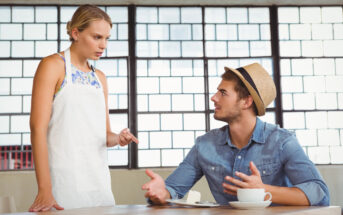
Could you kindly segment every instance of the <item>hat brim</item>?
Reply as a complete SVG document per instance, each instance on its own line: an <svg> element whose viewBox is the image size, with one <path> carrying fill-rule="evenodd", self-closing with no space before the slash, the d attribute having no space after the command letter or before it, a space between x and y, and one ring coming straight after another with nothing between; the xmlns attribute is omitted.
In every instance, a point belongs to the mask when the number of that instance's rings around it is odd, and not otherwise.
<svg viewBox="0 0 343 215"><path fill-rule="evenodd" d="M243 76L238 70L232 68L224 67L225 71L230 71L236 74L239 78L244 84L247 88L249 92L253 99L257 109L258 115L259 116L263 116L265 113L265 106L262 100L256 91L251 85Z"/></svg>

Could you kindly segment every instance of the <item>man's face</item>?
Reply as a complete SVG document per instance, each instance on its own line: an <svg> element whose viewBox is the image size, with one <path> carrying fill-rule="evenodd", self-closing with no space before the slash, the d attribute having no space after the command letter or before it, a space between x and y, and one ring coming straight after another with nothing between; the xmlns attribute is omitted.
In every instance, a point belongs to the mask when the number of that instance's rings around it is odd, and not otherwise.
<svg viewBox="0 0 343 215"><path fill-rule="evenodd" d="M234 81L230 81L226 80L223 79L217 88L217 92L211 97L211 101L215 102L214 103L215 108L214 113L214 117L215 119L229 123L239 119L239 118L241 114L243 102L243 99L239 99L238 94L234 89L236 83Z"/></svg>

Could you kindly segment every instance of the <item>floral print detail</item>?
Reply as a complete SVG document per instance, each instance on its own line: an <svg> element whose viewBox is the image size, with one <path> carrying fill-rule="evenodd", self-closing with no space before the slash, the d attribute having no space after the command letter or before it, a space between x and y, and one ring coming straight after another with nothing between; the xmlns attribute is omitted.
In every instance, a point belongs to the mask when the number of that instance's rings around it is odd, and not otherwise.
<svg viewBox="0 0 343 215"><path fill-rule="evenodd" d="M88 72L84 72L77 70L77 68L72 65L72 83L77 84L87 85L91 85L95 87L96 88L100 88L100 85L96 77L94 72L92 71Z"/></svg>
<svg viewBox="0 0 343 215"><path fill-rule="evenodd" d="M86 72L79 71L74 65L71 65L72 77L72 83L76 84L89 85L96 87L94 88L99 88L101 87L99 82L96 76L94 71ZM56 92L55 96L60 92L62 88L66 85L67 81L66 77L65 77L61 85L60 89Z"/></svg>

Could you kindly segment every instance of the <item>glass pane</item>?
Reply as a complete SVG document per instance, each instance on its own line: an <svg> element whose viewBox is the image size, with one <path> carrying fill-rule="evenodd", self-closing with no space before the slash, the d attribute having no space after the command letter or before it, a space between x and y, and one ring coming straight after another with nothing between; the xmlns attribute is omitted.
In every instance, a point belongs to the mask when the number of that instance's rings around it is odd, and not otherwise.
<svg viewBox="0 0 343 215"><path fill-rule="evenodd" d="M300 22L303 23L320 23L321 21L321 11L320 7L301 7L300 10Z"/></svg>
<svg viewBox="0 0 343 215"><path fill-rule="evenodd" d="M227 22L230 23L247 23L248 21L248 17L247 8L227 8Z"/></svg>
<svg viewBox="0 0 343 215"><path fill-rule="evenodd" d="M159 45L160 48L159 53L160 51L159 55L162 57L177 57L181 56L181 51L180 42L160 42Z"/></svg>
<svg viewBox="0 0 343 215"><path fill-rule="evenodd" d="M9 131L9 116L0 116L0 133L8 133Z"/></svg>
<svg viewBox="0 0 343 215"><path fill-rule="evenodd" d="M181 9L181 22L184 23L201 23L202 21L202 13L201 8L196 8L184 7L182 8Z"/></svg>
<svg viewBox="0 0 343 215"><path fill-rule="evenodd" d="M169 149L170 150L165 149L167 150L162 150L162 166L177 166L182 162L183 158L183 150Z"/></svg>
<svg viewBox="0 0 343 215"><path fill-rule="evenodd" d="M189 42L182 42L182 56L185 57L202 57L203 55L203 49L202 42L191 41Z"/></svg>
<svg viewBox="0 0 343 215"><path fill-rule="evenodd" d="M269 23L269 9L267 8L249 8L249 22L252 23Z"/></svg>
<svg viewBox="0 0 343 215"><path fill-rule="evenodd" d="M10 22L11 20L11 14L10 7L8 6L1 6L0 9L0 22Z"/></svg>
<svg viewBox="0 0 343 215"><path fill-rule="evenodd" d="M10 57L10 42L8 41L9 42L5 41L0 41L0 48L1 52L0 53L0 57L5 57L3 58Z"/></svg>
<svg viewBox="0 0 343 215"><path fill-rule="evenodd" d="M74 6L64 6L62 7L61 8L61 22L66 23L71 20L72 16L76 10L78 8Z"/></svg>
<svg viewBox="0 0 343 215"><path fill-rule="evenodd" d="M21 40L22 38L22 25L20 24L1 24L0 27L0 39L5 40Z"/></svg>
<svg viewBox="0 0 343 215"><path fill-rule="evenodd" d="M11 93L15 95L27 95L31 94L32 90L33 80L33 78L13 78L11 82Z"/></svg>
<svg viewBox="0 0 343 215"><path fill-rule="evenodd" d="M251 24L247 25L240 25L238 26L239 32L239 40L258 40L259 38L260 33L259 32L259 27L258 25L254 25Z"/></svg>
<svg viewBox="0 0 343 215"><path fill-rule="evenodd" d="M229 25L219 24L217 25L216 26L216 32L217 40L237 40L237 25Z"/></svg>
<svg viewBox="0 0 343 215"><path fill-rule="evenodd" d="M298 7L279 7L278 10L278 19L279 23L299 23L299 11Z"/></svg>
<svg viewBox="0 0 343 215"><path fill-rule="evenodd" d="M147 26L149 25L141 24L137 24L136 27L136 39L139 40L147 40Z"/></svg>
<svg viewBox="0 0 343 215"><path fill-rule="evenodd" d="M33 57L34 55L34 42L18 41L13 41L12 44L12 57Z"/></svg>
<svg viewBox="0 0 343 215"><path fill-rule="evenodd" d="M21 6L13 6L12 9L12 22L34 22L34 9L33 7Z"/></svg>
<svg viewBox="0 0 343 215"><path fill-rule="evenodd" d="M139 150L138 153L138 163L139 167L156 167L161 165L161 159L160 150Z"/></svg>
<svg viewBox="0 0 343 215"><path fill-rule="evenodd" d="M110 16L111 20L113 23L128 22L128 8L126 7L106 7L106 11L109 16Z"/></svg>
<svg viewBox="0 0 343 215"><path fill-rule="evenodd" d="M169 30L168 25L154 24L150 24L152 25L148 25L148 39L151 40L168 40L169 38Z"/></svg>
<svg viewBox="0 0 343 215"><path fill-rule="evenodd" d="M10 89L10 79L8 78L1 78L0 81L0 95L9 95Z"/></svg>
<svg viewBox="0 0 343 215"><path fill-rule="evenodd" d="M37 6L35 11L36 13L36 22L52 22L56 23L57 21L57 7Z"/></svg>
<svg viewBox="0 0 343 215"><path fill-rule="evenodd" d="M19 116L11 116L11 132L15 133L16 132L30 132L29 122L30 116L28 115L21 115ZM21 140L19 143L20 144Z"/></svg>
<svg viewBox="0 0 343 215"><path fill-rule="evenodd" d="M119 24L118 27L118 39L121 40L127 40L128 38L128 25L126 24Z"/></svg>
<svg viewBox="0 0 343 215"><path fill-rule="evenodd" d="M226 57L227 55L227 43L225 42L220 42L214 41L212 42L207 42L205 43L206 49L206 56L209 57Z"/></svg>
<svg viewBox="0 0 343 215"><path fill-rule="evenodd" d="M322 22L325 23L342 23L343 20L342 7L322 7Z"/></svg>
<svg viewBox="0 0 343 215"><path fill-rule="evenodd" d="M18 77L22 76L22 61L20 60L0 60L0 77Z"/></svg>
<svg viewBox="0 0 343 215"><path fill-rule="evenodd" d="M136 21L139 23L157 23L157 8L155 7L137 7L136 12Z"/></svg>
<svg viewBox="0 0 343 215"><path fill-rule="evenodd" d="M137 56L140 57L157 57L158 55L158 43L156 42L150 42L140 41L136 43L137 45Z"/></svg>
<svg viewBox="0 0 343 215"><path fill-rule="evenodd" d="M175 8L169 7L165 8L161 7L160 9L159 7L159 22L162 23L179 23L180 21L180 10L179 8Z"/></svg>
<svg viewBox="0 0 343 215"><path fill-rule="evenodd" d="M226 13L225 8L205 8L205 23L225 23L226 21Z"/></svg>
<svg viewBox="0 0 343 215"><path fill-rule="evenodd" d="M170 39L173 40L190 40L192 36L191 31L191 25L170 25L170 35L171 35Z"/></svg>
<svg viewBox="0 0 343 215"><path fill-rule="evenodd" d="M249 56L249 43L247 42L228 42L228 55L232 57L242 57Z"/></svg>
<svg viewBox="0 0 343 215"><path fill-rule="evenodd" d="M107 55L108 57L115 56L128 56L128 42L126 41L109 41L107 45Z"/></svg>
<svg viewBox="0 0 343 215"><path fill-rule="evenodd" d="M57 52L57 42L53 41L37 41L36 44L36 49L35 47L36 55L37 57L41 57L48 56Z"/></svg>

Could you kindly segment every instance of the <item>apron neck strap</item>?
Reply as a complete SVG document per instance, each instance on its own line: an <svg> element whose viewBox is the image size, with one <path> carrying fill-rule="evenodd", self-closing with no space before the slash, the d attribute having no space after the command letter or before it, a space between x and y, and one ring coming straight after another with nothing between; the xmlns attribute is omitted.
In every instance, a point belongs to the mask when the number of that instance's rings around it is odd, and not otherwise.
<svg viewBox="0 0 343 215"><path fill-rule="evenodd" d="M66 73L66 75L67 83L71 83L72 80L71 75L71 59L70 48L69 48L64 51L65 57Z"/></svg>

